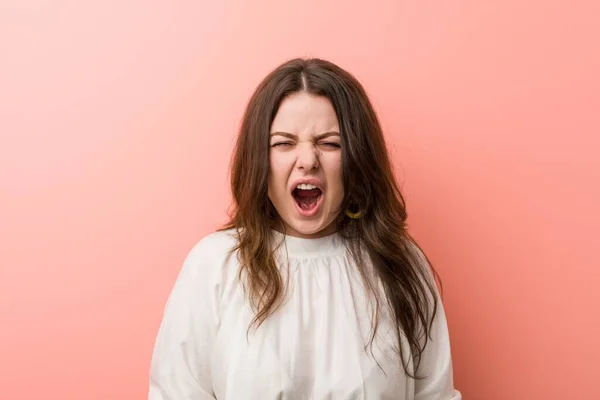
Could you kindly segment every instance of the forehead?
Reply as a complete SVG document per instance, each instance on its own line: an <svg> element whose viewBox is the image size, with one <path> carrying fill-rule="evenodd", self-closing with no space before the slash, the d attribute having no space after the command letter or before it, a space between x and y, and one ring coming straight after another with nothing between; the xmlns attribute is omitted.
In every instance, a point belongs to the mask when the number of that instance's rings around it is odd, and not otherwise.
<svg viewBox="0 0 600 400"><path fill-rule="evenodd" d="M285 132L300 135L314 135L330 131L339 131L339 123L334 109L329 99L322 96L317 96L303 92L299 92L288 96L282 101L271 126L271 132Z"/></svg>

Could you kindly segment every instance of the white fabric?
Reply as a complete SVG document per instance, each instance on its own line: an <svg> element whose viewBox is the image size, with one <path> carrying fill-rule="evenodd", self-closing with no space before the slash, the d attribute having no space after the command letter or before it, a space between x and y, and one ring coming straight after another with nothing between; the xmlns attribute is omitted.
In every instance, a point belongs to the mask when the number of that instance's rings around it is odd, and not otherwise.
<svg viewBox="0 0 600 400"><path fill-rule="evenodd" d="M227 252L236 243L231 231L209 234L193 248L186 259L169 298L156 341L151 366L149 400L263 400L280 399L293 400L314 399L375 400L383 399L406 400L461 400L461 394L453 388L452 364L447 326L442 302L434 322L433 341L428 343L418 373L428 375L427 379L418 381L407 378L393 347L394 339L388 314L382 314L377 336L372 347L365 348L371 333L371 311L362 280L338 234L318 239L304 239L273 233L280 239L285 238L289 263L289 286L285 304L256 331L247 331L253 315L246 295L238 280L238 261L235 253L227 260ZM285 259L286 250L282 247L279 254Z"/></svg>

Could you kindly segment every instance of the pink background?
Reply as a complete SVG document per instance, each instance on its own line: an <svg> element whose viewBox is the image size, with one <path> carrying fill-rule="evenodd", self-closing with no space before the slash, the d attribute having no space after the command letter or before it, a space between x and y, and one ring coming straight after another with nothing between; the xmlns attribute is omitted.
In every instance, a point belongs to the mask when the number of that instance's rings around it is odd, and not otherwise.
<svg viewBox="0 0 600 400"><path fill-rule="evenodd" d="M293 56L321 56L349 69L364 83L380 115L408 201L411 231L419 238L443 278L454 357L456 386L471 400L600 399L600 290L600 233L600 48L599 1L498 0L488 1L240 1L81 1L4 0L0 4L0 394L1 399L145 399L149 361L163 306L185 254L198 239L224 221L229 198L227 178L230 153L244 104L260 79L279 63Z"/></svg>

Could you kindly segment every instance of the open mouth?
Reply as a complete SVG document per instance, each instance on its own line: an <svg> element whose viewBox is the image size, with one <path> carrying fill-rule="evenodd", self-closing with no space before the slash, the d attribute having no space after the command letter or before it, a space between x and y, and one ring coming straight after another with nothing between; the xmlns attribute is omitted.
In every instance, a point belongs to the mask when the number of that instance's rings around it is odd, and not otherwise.
<svg viewBox="0 0 600 400"><path fill-rule="evenodd" d="M307 184L299 184L292 192L293 197L301 211L308 213L315 211L320 203L323 194L322 190L317 187L313 185Z"/></svg>

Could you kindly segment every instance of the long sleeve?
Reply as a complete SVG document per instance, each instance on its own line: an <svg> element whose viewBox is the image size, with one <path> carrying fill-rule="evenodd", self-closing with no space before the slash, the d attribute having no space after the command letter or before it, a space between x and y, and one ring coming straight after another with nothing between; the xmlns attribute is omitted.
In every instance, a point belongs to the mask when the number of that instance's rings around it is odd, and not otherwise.
<svg viewBox="0 0 600 400"><path fill-rule="evenodd" d="M427 260L420 248L413 243L412 248L425 270L425 278L436 289L434 293L438 306L431 328L430 337L420 359L417 375L425 378L415 380L415 395L414 400L463 400L460 392L454 389L453 370L450 341L445 310L434 277ZM429 297L430 304L433 304L433 298Z"/></svg>
<svg viewBox="0 0 600 400"><path fill-rule="evenodd" d="M421 357L421 362L418 372L421 375L426 375L425 379L415 381L415 400L462 400L460 392L454 389L453 373L452 366L452 357L450 353L450 342L443 303L440 300L436 315L433 323L431 335L432 340L428 341L424 351Z"/></svg>
<svg viewBox="0 0 600 400"><path fill-rule="evenodd" d="M461 393L454 389L453 378L453 370L450 343L446 317L443 305L438 293L438 308L432 325L431 338L427 343L426 347L421 357L421 363L417 372L421 376L425 376L425 379L415 381L415 400L462 400Z"/></svg>
<svg viewBox="0 0 600 400"><path fill-rule="evenodd" d="M214 399L211 376L211 349L218 326L218 293L217 266L211 263L208 256L210 252L205 243L201 242L190 251L186 258L165 306L163 317L155 342L150 371L149 400L203 400Z"/></svg>

